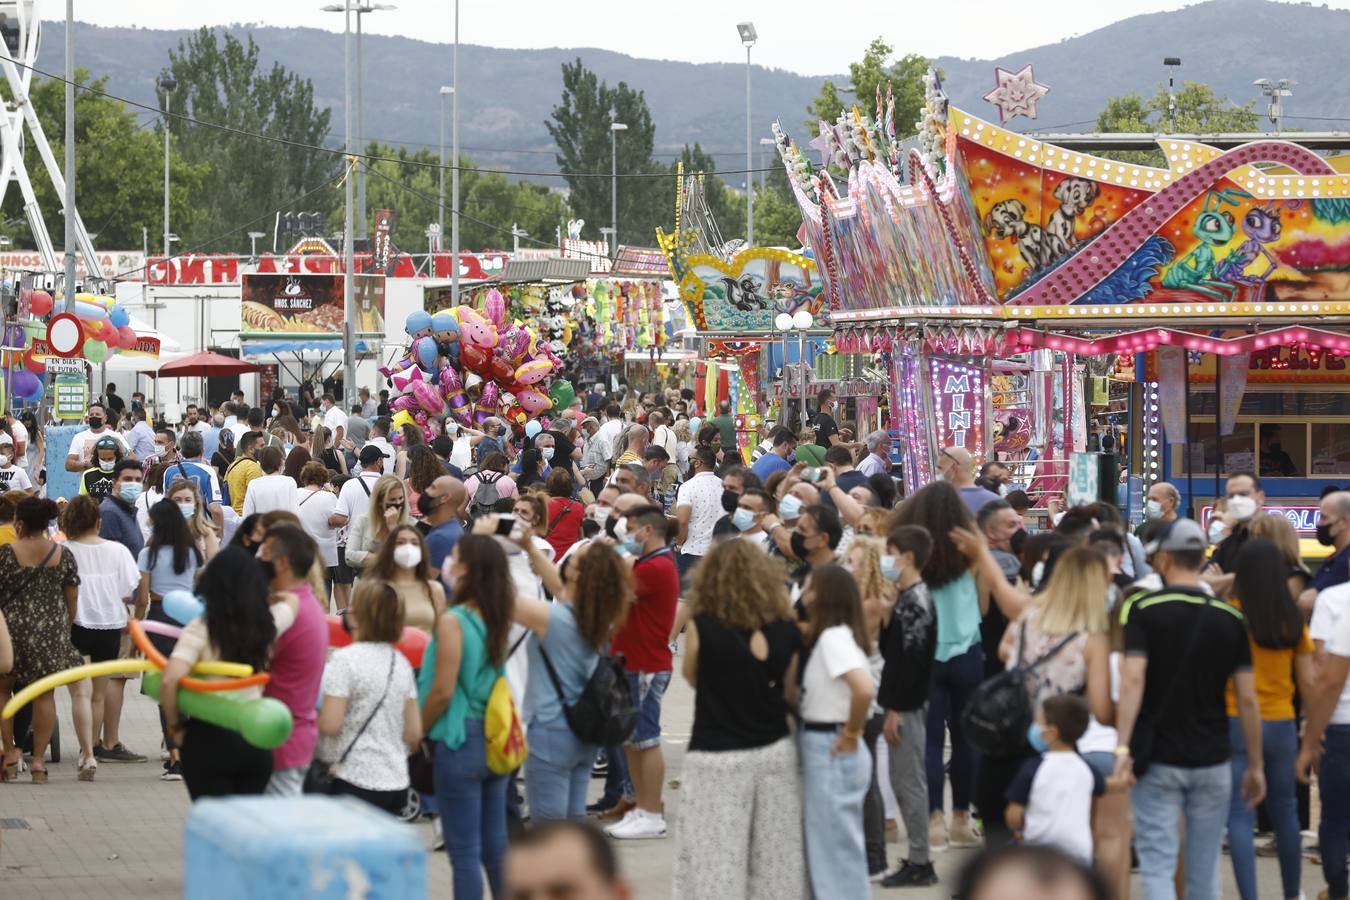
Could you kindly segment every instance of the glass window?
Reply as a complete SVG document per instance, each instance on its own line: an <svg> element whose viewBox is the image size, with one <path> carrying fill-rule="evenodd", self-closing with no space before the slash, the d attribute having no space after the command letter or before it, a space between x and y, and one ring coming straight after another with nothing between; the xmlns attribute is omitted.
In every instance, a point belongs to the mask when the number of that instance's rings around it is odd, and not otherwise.
<svg viewBox="0 0 1350 900"><path fill-rule="evenodd" d="M1312 476L1350 474L1350 423L1313 423L1311 427L1311 472Z"/></svg>
<svg viewBox="0 0 1350 900"><path fill-rule="evenodd" d="M1223 469L1225 473L1255 469L1256 431L1254 423L1238 422L1232 435L1223 437L1222 442L1224 457ZM1218 449L1216 433L1217 427L1214 422L1193 422L1191 426L1191 439L1185 461L1182 465L1189 465L1193 474L1215 473Z"/></svg>
<svg viewBox="0 0 1350 900"><path fill-rule="evenodd" d="M1272 423L1260 423L1259 434L1261 444L1260 473L1261 477L1304 477L1308 474L1306 469L1307 451L1307 423L1301 422Z"/></svg>
<svg viewBox="0 0 1350 900"><path fill-rule="evenodd" d="M1278 416L1350 416L1350 392L1339 391L1333 392L1314 391L1296 392L1264 392L1248 391L1243 397L1239 412L1240 417L1260 418ZM1214 391L1196 391L1191 396L1191 415L1196 416L1216 416Z"/></svg>

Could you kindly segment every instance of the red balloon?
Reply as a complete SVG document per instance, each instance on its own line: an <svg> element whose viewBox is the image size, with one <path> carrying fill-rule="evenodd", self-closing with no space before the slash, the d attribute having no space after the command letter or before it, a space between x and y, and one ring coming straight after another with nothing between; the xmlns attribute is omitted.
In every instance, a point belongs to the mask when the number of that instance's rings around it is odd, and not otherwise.
<svg viewBox="0 0 1350 900"><path fill-rule="evenodd" d="M50 313L54 307L54 301L50 293L44 290L36 290L30 295L29 302L29 309L35 315L40 316L44 316Z"/></svg>
<svg viewBox="0 0 1350 900"><path fill-rule="evenodd" d="M425 651L430 641L428 634L410 626L403 628L402 638L394 645L408 660L414 669L421 667ZM344 626L342 618L334 613L327 616L329 640L329 647L339 648L352 643L353 639Z"/></svg>
<svg viewBox="0 0 1350 900"><path fill-rule="evenodd" d="M118 329L119 341L119 346L125 349L130 349L134 347L138 339L136 334L131 326L127 325Z"/></svg>
<svg viewBox="0 0 1350 900"><path fill-rule="evenodd" d="M490 371L490 364L491 358L488 351L483 350L475 345L461 342L461 361L466 368L473 372L486 377Z"/></svg>
<svg viewBox="0 0 1350 900"><path fill-rule="evenodd" d="M25 368L29 371L37 375L45 375L46 367L45 361L36 357L31 348L24 352L23 357L23 363Z"/></svg>

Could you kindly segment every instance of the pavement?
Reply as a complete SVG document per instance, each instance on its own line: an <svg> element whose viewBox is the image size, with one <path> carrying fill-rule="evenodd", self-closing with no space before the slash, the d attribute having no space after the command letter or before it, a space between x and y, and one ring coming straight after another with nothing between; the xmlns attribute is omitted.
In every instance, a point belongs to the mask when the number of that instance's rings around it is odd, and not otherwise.
<svg viewBox="0 0 1350 900"><path fill-rule="evenodd" d="M184 784L160 782L158 708L139 693L137 681L128 685L122 732L126 745L152 758L146 764L101 764L95 782L77 782L75 764L78 755L65 690L58 691L58 706L63 740L61 764L52 766L48 785L31 785L26 774L16 783L0 784L0 897L34 900L104 900L108 898L167 899L183 896L182 829L190 804ZM693 691L677 674L666 695L663 719L667 769L666 806L673 833L665 840L618 843L622 870L634 885L636 897L647 900L670 897L675 830L679 828L679 775L693 712ZM930 900L949 897L961 866L976 851L947 849L934 854L940 885L925 889L889 890L874 886L873 897ZM428 852L429 896L451 897L450 869L445 854ZM1257 857L1258 886L1262 896L1280 896L1278 866L1274 858ZM1305 858L1303 890L1312 898L1323 885L1320 870ZM1224 897L1237 897L1227 856L1223 860ZM905 844L892 842L887 848L891 865L897 865ZM415 825L428 848L432 838L429 823ZM592 800L599 797L602 781L592 779ZM1132 893L1141 895L1136 877Z"/></svg>

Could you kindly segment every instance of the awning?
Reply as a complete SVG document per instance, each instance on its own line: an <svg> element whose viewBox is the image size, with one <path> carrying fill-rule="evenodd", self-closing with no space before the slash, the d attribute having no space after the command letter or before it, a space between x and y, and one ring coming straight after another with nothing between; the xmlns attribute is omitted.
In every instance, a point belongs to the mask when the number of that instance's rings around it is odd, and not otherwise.
<svg viewBox="0 0 1350 900"><path fill-rule="evenodd" d="M240 346L241 357L249 359L266 358L281 353L296 353L315 352L322 353L341 352L343 348L343 340L337 337L315 337L300 339L270 339L241 341ZM356 353L374 353L378 346L374 341L358 340L356 346Z"/></svg>
<svg viewBox="0 0 1350 900"><path fill-rule="evenodd" d="M591 275L591 264L589 260L581 259L551 258L547 259L508 259L504 264L497 282L503 284L535 283L564 284L585 281Z"/></svg>
<svg viewBox="0 0 1350 900"><path fill-rule="evenodd" d="M258 366L242 360L209 351L203 351L160 366L157 372L149 373L152 377L216 377L255 373L260 370Z"/></svg>

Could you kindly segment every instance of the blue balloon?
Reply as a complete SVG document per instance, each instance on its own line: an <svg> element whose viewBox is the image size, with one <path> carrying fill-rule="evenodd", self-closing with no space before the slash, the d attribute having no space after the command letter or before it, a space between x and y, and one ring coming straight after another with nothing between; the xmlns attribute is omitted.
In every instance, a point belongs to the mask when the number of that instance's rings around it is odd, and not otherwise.
<svg viewBox="0 0 1350 900"><path fill-rule="evenodd" d="M130 315L128 311L119 305L114 305L109 313L109 318L113 326L120 328L130 324Z"/></svg>
<svg viewBox="0 0 1350 900"><path fill-rule="evenodd" d="M537 436L542 431L542 427L538 420L532 419L527 421L524 427L524 431L526 436L531 439Z"/></svg>
<svg viewBox="0 0 1350 900"><path fill-rule="evenodd" d="M432 316L432 329L434 334L440 334L446 332L451 332L458 334L460 330L459 322L448 312L441 312Z"/></svg>
<svg viewBox="0 0 1350 900"><path fill-rule="evenodd" d="M199 617L204 613L204 604L200 599L190 592L182 589L169 590L162 598L162 608L169 617L185 625Z"/></svg>
<svg viewBox="0 0 1350 900"><path fill-rule="evenodd" d="M414 351L420 366L430 374L434 374L436 370L436 361L438 354L438 349L435 341L429 337L423 337L414 342Z"/></svg>
<svg viewBox="0 0 1350 900"><path fill-rule="evenodd" d="M427 312L420 310L416 310L408 314L405 323L405 330L407 334L412 335L419 331L432 328L432 317Z"/></svg>

